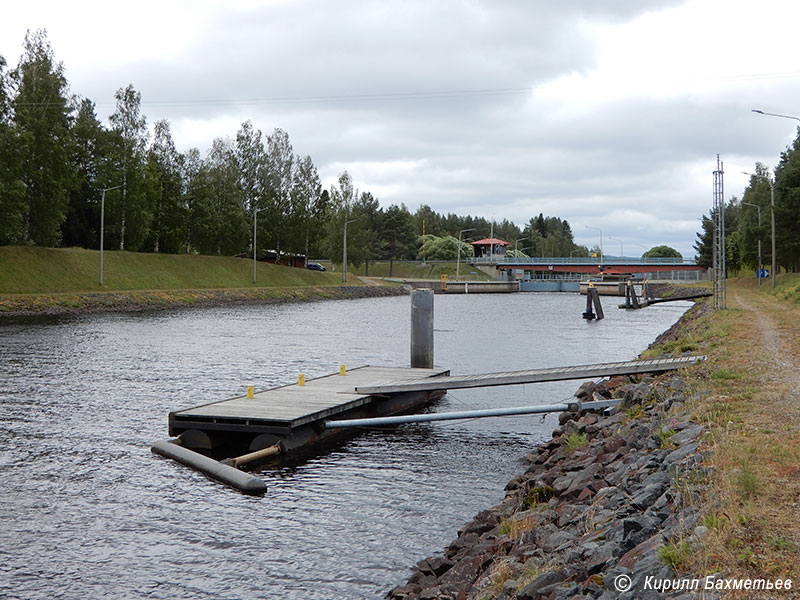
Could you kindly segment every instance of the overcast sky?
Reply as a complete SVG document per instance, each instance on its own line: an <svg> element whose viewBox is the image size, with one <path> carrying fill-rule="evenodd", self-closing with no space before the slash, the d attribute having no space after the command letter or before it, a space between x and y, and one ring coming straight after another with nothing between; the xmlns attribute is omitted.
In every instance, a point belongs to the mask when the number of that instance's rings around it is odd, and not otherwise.
<svg viewBox="0 0 800 600"><path fill-rule="evenodd" d="M601 230L607 254L641 255L645 248L666 243L690 258L701 218L711 207L717 153L725 164L725 198L740 197L757 160L773 168L796 133L796 121L754 114L750 109L800 116L800 65L796 45L800 3L783 0L690 0L372 1L142 0L138 2L29 0L5 5L0 23L0 53L12 67L19 61L26 29L46 28L57 59L64 64L72 92L95 101L101 120L114 110L114 91L131 83L140 92L147 123L169 118L179 150L197 147L204 154L215 137L232 137L247 118L266 134L279 127L288 132L296 154L311 155L327 188L346 169L359 189L371 191L385 205L404 203L412 212L422 203L441 213L469 214L523 224L540 213L569 220L578 244L598 245Z"/></svg>

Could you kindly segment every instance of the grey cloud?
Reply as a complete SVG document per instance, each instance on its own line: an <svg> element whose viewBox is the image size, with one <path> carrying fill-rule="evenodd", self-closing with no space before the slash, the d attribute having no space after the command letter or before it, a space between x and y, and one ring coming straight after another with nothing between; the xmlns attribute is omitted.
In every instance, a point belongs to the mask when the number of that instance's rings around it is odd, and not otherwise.
<svg viewBox="0 0 800 600"><path fill-rule="evenodd" d="M592 23L625 23L642 14L684 4L679 1L644 2L638 1L587 2L276 2L246 13L223 9L209 22L198 41L177 58L151 61L91 75L73 86L92 99L110 98L113 90L130 82L142 92L147 120L213 119L225 115L238 125L221 134L234 136L239 123L248 118L266 134L278 126L288 131L296 152L311 155L324 177L331 178L346 167L368 189L381 190L382 203L429 204L440 212L470 213L522 222L541 211L567 219L576 227L576 236L592 237L582 224L599 223L616 237L651 234L654 243L674 243L686 255L710 198L714 154L729 152L744 162L778 154L760 128L779 126L748 120L751 95L696 102L684 96L663 100L629 99L597 105L591 110L572 115L553 112L524 88L537 88L562 75L591 73L598 61L591 32ZM509 89L516 91L494 95L446 95L432 98L425 93ZM704 188L687 179L696 171L708 171L708 185ZM211 144L210 136L199 148L204 152ZM253 103L224 101L262 99Z"/></svg>

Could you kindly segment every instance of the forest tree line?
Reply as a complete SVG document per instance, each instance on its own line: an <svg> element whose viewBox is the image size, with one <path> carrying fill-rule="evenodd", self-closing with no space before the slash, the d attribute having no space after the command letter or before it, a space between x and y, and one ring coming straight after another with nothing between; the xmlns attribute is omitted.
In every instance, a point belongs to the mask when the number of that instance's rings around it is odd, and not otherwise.
<svg viewBox="0 0 800 600"><path fill-rule="evenodd" d="M266 136L248 120L244 122L234 136L215 139L205 154L196 148L178 152L168 120L157 120L150 128L142 111L142 96L131 84L115 92L115 109L106 125L99 120L92 100L71 94L62 64L57 62L44 30L27 33L22 56L13 70L0 56L0 245L27 245L99 248L101 209L104 205L104 248L134 251L231 255L252 251L255 221L258 248L315 257L341 258L344 224L348 222L348 260L357 266L366 259L448 259L460 233L465 241L494 236L510 242L522 256L586 256L589 249L575 244L569 222L540 214L522 228L507 220L494 224L480 217L439 214L425 203L412 214L404 204L383 208L370 192L356 189L350 173L341 173L336 184L324 190L312 157L295 153L287 133L278 127Z"/></svg>
<svg viewBox="0 0 800 600"><path fill-rule="evenodd" d="M768 270L772 262L771 238L772 196L774 191L776 265L787 272L800 272L800 128L792 145L782 152L773 176L767 166L758 162L741 199L735 196L725 203L725 233L726 265L728 273L735 276L744 268L753 269L760 267L758 260L758 247L761 240L761 263ZM701 266L711 268L713 260L714 209L702 217L702 227L694 246L697 253L696 259Z"/></svg>

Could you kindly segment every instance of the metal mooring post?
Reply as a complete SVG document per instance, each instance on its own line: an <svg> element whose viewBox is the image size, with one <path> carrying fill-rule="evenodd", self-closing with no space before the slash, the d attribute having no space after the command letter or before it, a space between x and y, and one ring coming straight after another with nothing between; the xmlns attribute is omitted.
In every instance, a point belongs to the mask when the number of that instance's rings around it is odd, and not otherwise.
<svg viewBox="0 0 800 600"><path fill-rule="evenodd" d="M598 289L596 288L592 288L591 293L592 298L594 305L595 311L597 314L597 320L600 320L604 318L604 315L602 307Z"/></svg>
<svg viewBox="0 0 800 600"><path fill-rule="evenodd" d="M587 302L586 311L582 314L583 318L590 321L594 319L600 320L604 318L604 317L598 291L591 281L589 284L587 291ZM597 313L596 316L592 309L593 305Z"/></svg>
<svg viewBox="0 0 800 600"><path fill-rule="evenodd" d="M433 368L434 364L434 292L430 289L419 289L411 291L411 323L410 346L410 368Z"/></svg>

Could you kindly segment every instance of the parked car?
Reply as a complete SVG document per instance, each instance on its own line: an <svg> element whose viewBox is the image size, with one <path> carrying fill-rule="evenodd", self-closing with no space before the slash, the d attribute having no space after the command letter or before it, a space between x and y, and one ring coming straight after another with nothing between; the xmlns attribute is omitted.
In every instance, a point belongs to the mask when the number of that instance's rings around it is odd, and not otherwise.
<svg viewBox="0 0 800 600"><path fill-rule="evenodd" d="M326 271L326 268L322 265L318 263L310 262L311 263L307 263L307 269L319 271Z"/></svg>

